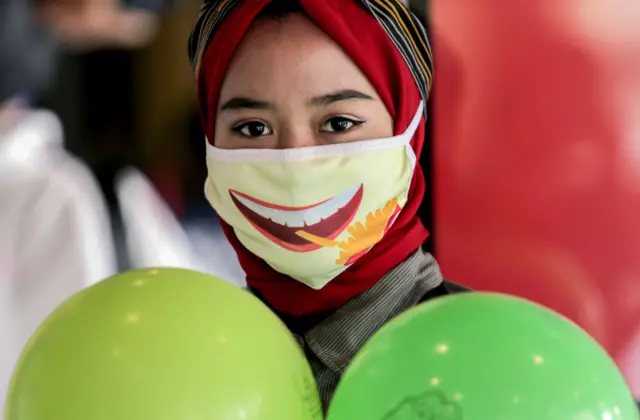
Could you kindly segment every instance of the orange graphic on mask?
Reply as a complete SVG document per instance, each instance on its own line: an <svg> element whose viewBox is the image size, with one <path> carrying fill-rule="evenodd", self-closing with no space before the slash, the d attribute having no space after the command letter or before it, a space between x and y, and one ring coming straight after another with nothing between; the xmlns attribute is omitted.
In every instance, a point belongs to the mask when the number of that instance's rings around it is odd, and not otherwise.
<svg viewBox="0 0 640 420"><path fill-rule="evenodd" d="M380 241L388 229L400 210L397 197L385 203L387 204L381 209L367 214L364 225L358 221L346 229L350 236L346 241L339 241L331 240L313 235L303 230L299 230L297 234L311 242L324 247L338 247L341 252L335 264L344 265L350 265Z"/></svg>
<svg viewBox="0 0 640 420"><path fill-rule="evenodd" d="M297 207L283 206L263 201L237 191L231 190L230 195L236 207L249 223L266 238L285 249L296 252L308 252L320 249L338 247L340 252L335 264L342 265L350 265L380 241L388 230L400 211L397 198L388 201L384 207L367 214L364 222L352 222L360 207L364 191L362 185L357 185L330 199L309 206ZM341 242L335 239L346 230L350 237Z"/></svg>

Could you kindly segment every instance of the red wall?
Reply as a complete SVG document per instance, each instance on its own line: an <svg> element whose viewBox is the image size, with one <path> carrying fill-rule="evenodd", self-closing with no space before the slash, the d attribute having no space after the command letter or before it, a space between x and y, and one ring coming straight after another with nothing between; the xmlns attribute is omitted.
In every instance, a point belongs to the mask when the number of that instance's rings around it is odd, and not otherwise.
<svg viewBox="0 0 640 420"><path fill-rule="evenodd" d="M544 303L577 321L602 343L618 361L638 393L637 372L640 354L632 355L635 341L640 344L640 153L640 47L640 32L637 28L640 4L623 0L578 0L525 2L521 0L431 0L436 69L432 115L435 135L436 247L445 277L478 289L508 292ZM601 11L598 4L606 3L610 8Z"/></svg>

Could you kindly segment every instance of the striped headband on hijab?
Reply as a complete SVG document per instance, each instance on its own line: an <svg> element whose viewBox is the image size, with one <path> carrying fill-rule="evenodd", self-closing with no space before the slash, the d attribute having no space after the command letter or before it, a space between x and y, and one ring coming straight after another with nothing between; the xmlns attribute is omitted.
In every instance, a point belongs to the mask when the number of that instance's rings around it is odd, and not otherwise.
<svg viewBox="0 0 640 420"><path fill-rule="evenodd" d="M431 89L433 72L433 64L430 45L423 24L399 0L356 0L373 15L382 26L387 34L392 40L408 66L421 93L423 99L426 103ZM241 2L251 0L205 0L190 38L188 48L192 67L197 76L204 53L212 38L231 10Z"/></svg>
<svg viewBox="0 0 640 420"><path fill-rule="evenodd" d="M189 53L196 77L199 108L203 128L209 142L214 142L215 124L220 90L230 63L243 37L265 6L273 2L283 2L284 7L293 1L311 21L336 42L371 82L394 121L394 135L405 132L421 101L426 102L431 87L433 68L430 48L423 25L400 0L207 0L203 6L189 43ZM247 285L284 319L309 315L317 315L335 310L357 295L370 288L387 273L419 249L429 235L417 215L425 193L425 181L422 168L417 164L409 190L408 201L387 233L372 249L320 290L315 290L276 271L242 245L231 227L221 220L224 233L238 255L239 262L246 274ZM420 156L425 138L425 124L422 120L410 144L416 156Z"/></svg>

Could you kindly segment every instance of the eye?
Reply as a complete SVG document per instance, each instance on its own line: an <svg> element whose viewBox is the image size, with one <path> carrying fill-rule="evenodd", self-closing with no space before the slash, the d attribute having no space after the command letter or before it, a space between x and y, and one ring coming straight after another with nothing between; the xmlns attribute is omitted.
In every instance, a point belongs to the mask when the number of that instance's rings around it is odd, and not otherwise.
<svg viewBox="0 0 640 420"><path fill-rule="evenodd" d="M274 133L269 126L265 123L260 121L248 121L239 124L233 127L232 130L246 137L252 138L266 136Z"/></svg>
<svg viewBox="0 0 640 420"><path fill-rule="evenodd" d="M356 126L362 125L365 121L360 120L341 116L333 117L327 120L321 127L321 131L326 132L336 132L338 133L347 131Z"/></svg>

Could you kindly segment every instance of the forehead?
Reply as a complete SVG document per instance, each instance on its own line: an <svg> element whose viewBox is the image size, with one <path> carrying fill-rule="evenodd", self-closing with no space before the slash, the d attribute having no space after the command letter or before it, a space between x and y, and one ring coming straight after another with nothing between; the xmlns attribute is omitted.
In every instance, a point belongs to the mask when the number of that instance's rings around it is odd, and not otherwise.
<svg viewBox="0 0 640 420"><path fill-rule="evenodd" d="M292 14L280 19L258 19L251 27L243 39L231 62L221 89L221 98L228 95L249 94L275 95L285 93L292 95L297 95L324 93L328 90L349 88L372 89L366 77L341 47L304 15L300 14Z"/></svg>

